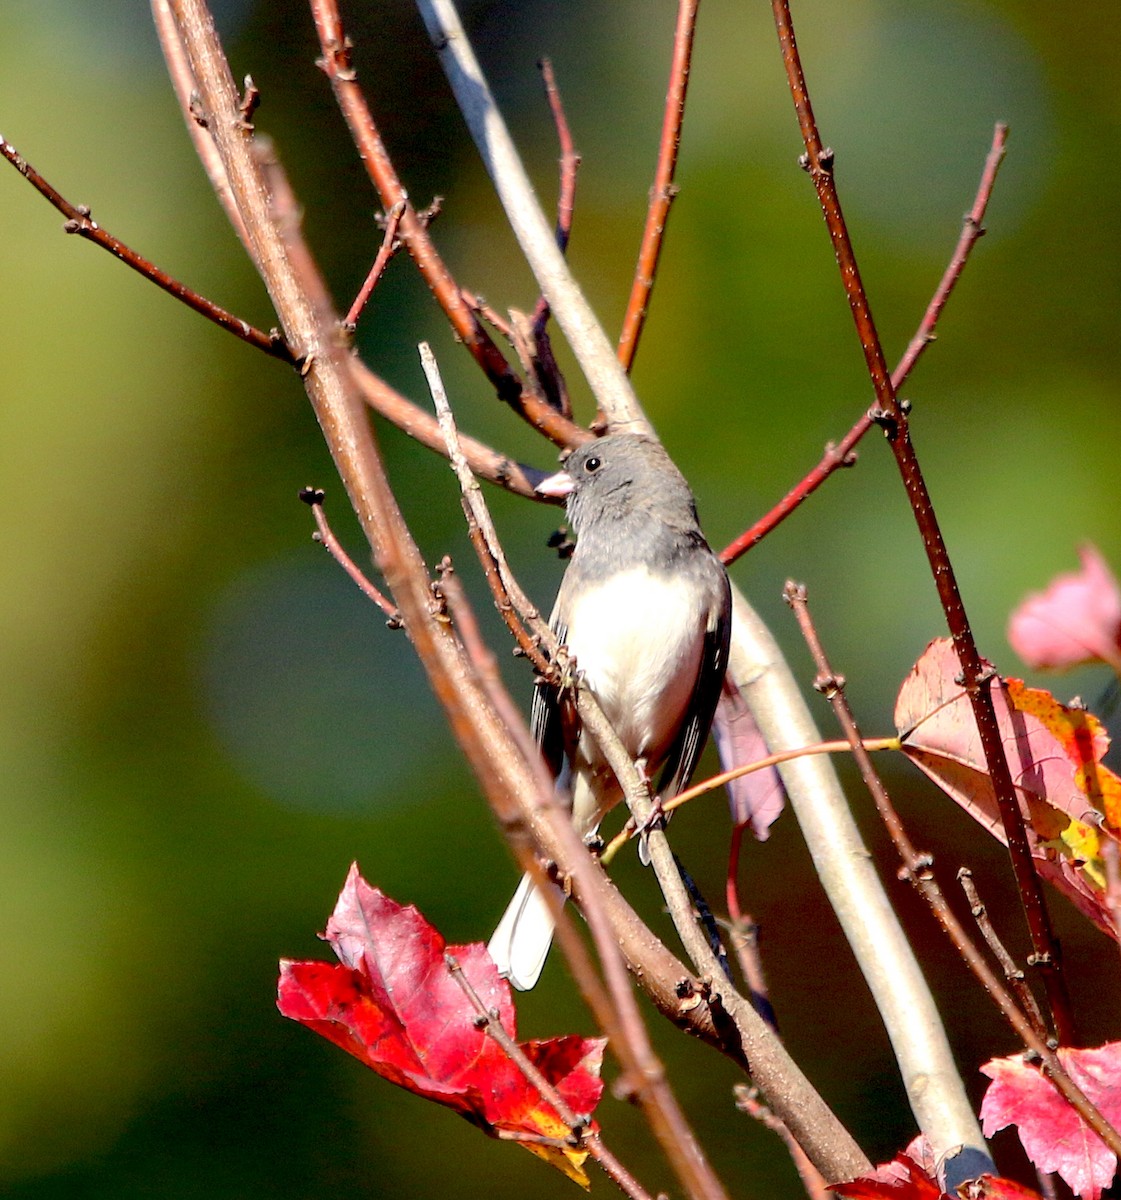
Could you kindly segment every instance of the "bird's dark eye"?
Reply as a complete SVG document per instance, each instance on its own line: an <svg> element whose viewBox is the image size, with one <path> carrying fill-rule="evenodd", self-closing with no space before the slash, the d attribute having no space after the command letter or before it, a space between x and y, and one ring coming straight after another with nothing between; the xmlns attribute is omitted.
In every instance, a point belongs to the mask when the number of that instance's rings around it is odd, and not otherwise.
<svg viewBox="0 0 1121 1200"><path fill-rule="evenodd" d="M597 456L593 455L586 459L584 464L585 470L589 473L593 473L600 469L602 465L602 460Z"/></svg>

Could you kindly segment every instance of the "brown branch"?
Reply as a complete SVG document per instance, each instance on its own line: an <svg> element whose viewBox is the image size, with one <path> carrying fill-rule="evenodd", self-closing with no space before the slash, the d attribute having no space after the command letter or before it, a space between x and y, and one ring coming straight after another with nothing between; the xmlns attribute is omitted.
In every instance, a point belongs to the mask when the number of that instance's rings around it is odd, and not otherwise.
<svg viewBox="0 0 1121 1200"><path fill-rule="evenodd" d="M402 623L399 610L365 575L345 551L331 529L323 509L325 494L321 488L305 487L299 493L300 499L312 509L317 526L315 537L368 598L386 614L389 628L402 628Z"/></svg>
<svg viewBox="0 0 1121 1200"><path fill-rule="evenodd" d="M670 75L665 105L657 166L633 283L618 343L618 358L627 371L631 370L644 324L655 279L670 209L677 192L674 180L682 127L699 0L679 0Z"/></svg>
<svg viewBox="0 0 1121 1200"><path fill-rule="evenodd" d="M1121 1135L1070 1078L1045 1037L1015 1002L953 912L932 873L932 856L915 848L861 742L860 731L844 694L845 679L832 670L809 614L805 587L788 582L783 595L792 608L815 664L817 674L814 685L830 703L851 747L861 775L903 863L900 875L917 889L968 967L1026 1046L1039 1056L1044 1072L1089 1127L1116 1153L1121 1153Z"/></svg>
<svg viewBox="0 0 1121 1200"><path fill-rule="evenodd" d="M1073 1016L1061 968L1058 947L1035 866L1000 735L990 690L993 673L984 666L972 633L956 577L909 434L906 411L897 398L848 233L833 176L833 152L823 145L815 120L797 48L788 0L771 0L783 58L805 148L802 162L815 186L875 394L872 418L884 430L915 518L962 671L1000 811L1015 878L1033 946L1034 960L1040 969L1059 1041L1072 1045L1074 1034Z"/></svg>
<svg viewBox="0 0 1121 1200"><path fill-rule="evenodd" d="M1004 159L1008 126L999 122L994 129L993 140L971 210L966 216L955 250L917 330L891 376L892 384L896 392L900 390L924 351L935 339L937 322L964 269L973 248L985 232L983 221L1001 163ZM757 544L811 495L839 468L853 466L856 461L855 448L874 424L871 413L865 413L839 443L828 445L820 462L769 512L720 552L722 560L728 566Z"/></svg>
<svg viewBox="0 0 1121 1200"><path fill-rule="evenodd" d="M654 1132L682 1180L694 1196L723 1197L723 1189L705 1159L666 1080L663 1067L653 1051L626 975L625 966L614 931L595 895L586 893L593 903L583 910L590 925L610 993L610 1002L597 1014L625 1071L625 1085L642 1106ZM480 556L485 567L489 559L497 569L487 573L492 585L497 582L505 596L496 595L500 609L513 603L533 622L538 639L546 645L549 661L557 661L560 650L552 633L526 599L505 565L505 557L480 491L456 446L455 426L435 361L428 346L421 346L422 363L448 440L449 457L458 474L469 517L478 531ZM576 856L577 871L586 871L593 866L589 855ZM576 840L576 831L565 813L562 817ZM561 810L555 799L550 810L555 814ZM511 602L510 588L519 598Z"/></svg>
<svg viewBox="0 0 1121 1200"><path fill-rule="evenodd" d="M607 1148L599 1131L589 1128L590 1114L576 1114L502 1026L497 1010L487 1008L453 956L445 953L445 961L449 971L465 993L487 1031L528 1081L553 1108L570 1130L573 1149L586 1149L623 1193L633 1200L654 1200L651 1196Z"/></svg>
<svg viewBox="0 0 1121 1200"><path fill-rule="evenodd" d="M1000 966L1006 982L1015 994L1022 1010L1031 1022L1038 1037L1045 1038L1047 1029L1035 997L1027 984L1023 970L1018 968L1000 938L988 915L987 908L981 900L970 869L962 867L958 872L958 880L970 904L971 913L983 938L993 956Z"/></svg>
<svg viewBox="0 0 1121 1200"><path fill-rule="evenodd" d="M800 1177L808 1200L830 1200L835 1194L826 1186L826 1180L810 1161L787 1127L760 1098L759 1089L737 1083L733 1088L737 1109L750 1116L779 1137L784 1144Z"/></svg>
<svg viewBox="0 0 1121 1200"><path fill-rule="evenodd" d="M425 226L410 203L357 82L349 40L345 35L335 0L309 0L323 55L319 64L328 77L361 158L387 212L401 205L400 236L459 339L464 343L502 399L532 425L560 446L577 445L589 436L525 387L481 324L439 254Z"/></svg>
<svg viewBox="0 0 1121 1200"><path fill-rule="evenodd" d="M574 211L577 172L581 162L581 156L576 152L551 62L547 57L539 62L548 101L555 123L560 153L559 164L560 172L556 224L556 242L562 253L566 251L571 233ZM533 317L535 331L539 336L543 331L551 311L547 299L541 295L534 310Z"/></svg>
<svg viewBox="0 0 1121 1200"><path fill-rule="evenodd" d="M400 201L387 211L382 242L369 273L342 323L346 329L353 332L356 328L358 320L389 262L401 245L397 237L398 228L404 211L404 202Z"/></svg>
<svg viewBox="0 0 1121 1200"><path fill-rule="evenodd" d="M11 144L0 136L0 154L57 210L67 218L63 228L66 233L76 235L97 245L186 306L255 348L290 364L294 361L291 350L278 332L265 333L197 293L159 268L93 221L88 207L73 204L63 196L19 154Z"/></svg>

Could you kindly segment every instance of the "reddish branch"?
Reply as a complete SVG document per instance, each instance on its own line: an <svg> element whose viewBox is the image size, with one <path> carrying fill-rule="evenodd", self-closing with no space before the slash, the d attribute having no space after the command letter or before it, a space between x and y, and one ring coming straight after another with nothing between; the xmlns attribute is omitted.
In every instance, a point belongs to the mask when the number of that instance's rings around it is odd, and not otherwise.
<svg viewBox="0 0 1121 1200"><path fill-rule="evenodd" d="M973 205L963 222L963 227L953 254L919 327L891 376L893 388L898 393L924 351L935 339L938 319L961 275L975 244L985 233L983 221L999 168L1004 158L1008 131L1007 125L999 122L994 129L993 139ZM836 446L830 443L818 465L768 513L725 548L721 554L722 560L729 565L756 544L821 486L835 470L855 464L855 448L874 424L871 413L865 413Z"/></svg>
<svg viewBox="0 0 1121 1200"><path fill-rule="evenodd" d="M343 322L345 327L352 331L356 328L358 320L390 260L400 247L397 235L398 229L404 210L404 202L399 202L386 213L383 240L370 271L367 276Z"/></svg>
<svg viewBox="0 0 1121 1200"><path fill-rule="evenodd" d="M814 661L817 674L813 686L828 699L850 745L856 765L903 863L901 875L917 889L969 968L1025 1045L1040 1056L1042 1068L1060 1093L1071 1104L1091 1129L1116 1153L1121 1153L1121 1135L1069 1077L1044 1034L1017 1004L952 911L933 875L931 854L915 849L865 748L859 729L844 694L845 679L833 672L809 614L805 587L788 582L783 596L792 607Z"/></svg>
<svg viewBox="0 0 1121 1200"><path fill-rule="evenodd" d="M679 0L673 52L656 171L633 283L618 344L618 358L627 371L631 370L645 320L654 283L670 209L677 192L674 180L682 127L699 0Z"/></svg>
<svg viewBox="0 0 1121 1200"><path fill-rule="evenodd" d="M20 155L10 143L0 137L0 154L46 199L67 218L63 228L66 233L77 235L98 245L169 294L222 328L265 353L290 363L294 360L285 339L277 333L264 333L195 292L160 269L105 230L93 220L88 207L74 205L64 197Z"/></svg>
<svg viewBox="0 0 1121 1200"><path fill-rule="evenodd" d="M559 165L560 173L557 205L556 236L557 245L562 252L566 251L571 233L574 211L576 178L581 159L575 148L557 85L551 61L546 58L539 63L548 100L556 129L560 153ZM533 314L535 330L542 331L548 319L550 310L547 299L543 296L539 300Z"/></svg>
<svg viewBox="0 0 1121 1200"><path fill-rule="evenodd" d="M453 328L495 388L500 398L559 446L577 445L589 436L527 388L522 383L466 301L407 196L357 82L349 40L345 36L335 0L310 0L323 55L319 63L331 82L338 103L366 169L387 211L401 205L400 237Z"/></svg>
<svg viewBox="0 0 1121 1200"><path fill-rule="evenodd" d="M312 509L317 527L316 538L365 595L386 614L390 628L402 628L402 623L399 610L364 574L346 552L334 534L323 511L324 490L306 486L299 493L300 499Z"/></svg>
<svg viewBox="0 0 1121 1200"><path fill-rule="evenodd" d="M921 536L962 671L1000 811L1015 876L1033 946L1033 961L1040 968L1057 1034L1064 1044L1073 1044L1073 1019L1059 960L1059 953L1005 756L989 688L993 673L984 667L975 643L952 565L910 437L906 412L898 401L856 261L833 176L833 152L823 145L815 120L797 48L788 0L771 0L783 58L805 148L802 162L813 182L823 212L875 394L875 404L870 416L883 430L890 445Z"/></svg>

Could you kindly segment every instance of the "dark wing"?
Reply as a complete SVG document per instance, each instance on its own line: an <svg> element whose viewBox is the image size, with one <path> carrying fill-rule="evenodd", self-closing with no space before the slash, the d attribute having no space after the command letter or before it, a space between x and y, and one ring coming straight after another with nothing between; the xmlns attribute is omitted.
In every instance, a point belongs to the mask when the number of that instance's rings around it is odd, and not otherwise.
<svg viewBox="0 0 1121 1200"><path fill-rule="evenodd" d="M531 732L554 779L560 775L564 759L564 737L558 688L540 679L535 685L532 699L530 719ZM563 645L567 637L567 629L555 616L552 625L559 644Z"/></svg>
<svg viewBox="0 0 1121 1200"><path fill-rule="evenodd" d="M658 785L658 795L665 799L671 798L687 787L708 736L726 672L731 632L732 605L730 584L727 575L714 556L713 561L719 572L719 594L712 628L706 631L698 676L683 724L669 751Z"/></svg>

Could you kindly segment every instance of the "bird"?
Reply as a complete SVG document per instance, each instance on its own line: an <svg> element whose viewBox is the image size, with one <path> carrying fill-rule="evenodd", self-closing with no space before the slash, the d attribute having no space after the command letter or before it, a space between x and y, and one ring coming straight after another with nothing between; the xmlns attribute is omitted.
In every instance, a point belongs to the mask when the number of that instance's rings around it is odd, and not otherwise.
<svg viewBox="0 0 1121 1200"><path fill-rule="evenodd" d="M558 592L550 624L632 758L651 780L660 768L657 799L668 800L687 786L710 730L726 670L731 627L731 589L724 566L703 537L691 489L662 446L649 437L622 433L605 435L570 452L561 470L536 486L541 495L565 498L568 522L577 540ZM593 839L603 816L622 799L622 790L591 736L582 729L573 704L565 701L554 685L540 679L534 687L530 728L581 836ZM547 901L527 873L487 946L501 973L518 990L528 990L538 982L552 939L554 919Z"/></svg>

